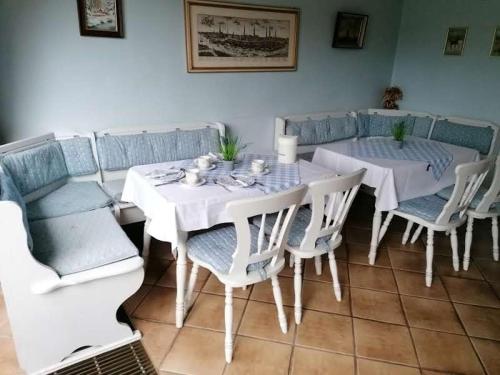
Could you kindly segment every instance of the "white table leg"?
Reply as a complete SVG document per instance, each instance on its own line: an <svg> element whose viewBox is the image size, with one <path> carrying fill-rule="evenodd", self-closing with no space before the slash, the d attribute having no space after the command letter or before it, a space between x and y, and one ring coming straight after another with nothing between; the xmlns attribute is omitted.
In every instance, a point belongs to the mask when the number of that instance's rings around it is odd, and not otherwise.
<svg viewBox="0 0 500 375"><path fill-rule="evenodd" d="M178 235L177 255L176 268L176 284L177 288L176 301L176 327L180 329L183 325L183 319L184 321L186 307L185 300L186 273L187 269L187 250L186 245L187 237L187 233L181 231Z"/></svg>
<svg viewBox="0 0 500 375"><path fill-rule="evenodd" d="M382 212L380 210L376 209L373 217L372 230L372 235L369 256L369 264L372 265L376 262L375 261L377 250L379 234L381 223L382 216Z"/></svg>

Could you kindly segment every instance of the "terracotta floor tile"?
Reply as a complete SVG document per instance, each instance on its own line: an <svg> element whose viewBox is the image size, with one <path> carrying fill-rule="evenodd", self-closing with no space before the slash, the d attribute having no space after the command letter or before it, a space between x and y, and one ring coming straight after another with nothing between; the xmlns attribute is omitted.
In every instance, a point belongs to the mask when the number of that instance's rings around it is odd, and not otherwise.
<svg viewBox="0 0 500 375"><path fill-rule="evenodd" d="M393 269L397 269L409 271L420 272L425 272L426 266L426 257L425 253L421 253L404 251L389 249L389 255Z"/></svg>
<svg viewBox="0 0 500 375"><path fill-rule="evenodd" d="M302 304L303 308L322 311L325 312L336 313L344 315L351 315L350 304L350 295L348 287L342 287L342 299L340 302L336 300L333 290L333 286L329 283L324 283L306 280L304 280L302 290Z"/></svg>
<svg viewBox="0 0 500 375"><path fill-rule="evenodd" d="M491 259L476 259L472 262L479 268L485 279L492 283L500 283L500 262L496 262Z"/></svg>
<svg viewBox="0 0 500 375"><path fill-rule="evenodd" d="M493 307L500 307L500 301L487 282L479 280L462 279L451 277L442 277L443 282L449 294L452 301L462 303L479 305Z"/></svg>
<svg viewBox="0 0 500 375"><path fill-rule="evenodd" d="M423 368L448 372L464 374L483 374L481 365L468 338L464 336L425 330L411 328L412 334L420 363Z"/></svg>
<svg viewBox="0 0 500 375"><path fill-rule="evenodd" d="M131 316L132 316L135 310L146 296L148 294L152 287L151 285L143 284L139 289L137 292L124 302L123 306L126 312Z"/></svg>
<svg viewBox="0 0 500 375"><path fill-rule="evenodd" d="M405 227L399 232L388 231L381 242L380 246L396 250L400 250L414 252L418 252L420 253L425 251L425 247L422 241L417 241L412 245L409 240L406 245L402 245L402 239Z"/></svg>
<svg viewBox="0 0 500 375"><path fill-rule="evenodd" d="M179 330L173 325L163 324L136 319L133 321L135 326L143 335L142 341L151 360L154 366L158 369L161 363L171 346Z"/></svg>
<svg viewBox="0 0 500 375"><path fill-rule="evenodd" d="M289 363L292 352L292 347L288 345L238 336L235 341L233 355L233 360L231 364L227 365L224 375L237 374L254 375L271 374L288 374Z"/></svg>
<svg viewBox="0 0 500 375"><path fill-rule="evenodd" d="M387 361L395 363L413 366L418 365L410 334L407 327L385 323L370 321L354 318L354 331L356 347L356 355L362 357Z"/></svg>
<svg viewBox="0 0 500 375"><path fill-rule="evenodd" d="M409 367L387 363L374 361L361 358L357 358L357 375L420 375L420 370L416 368Z"/></svg>
<svg viewBox="0 0 500 375"><path fill-rule="evenodd" d="M456 314L453 306L450 302L433 300L406 296L401 296L403 305L410 327L423 328L452 333L465 334L461 324Z"/></svg>
<svg viewBox="0 0 500 375"><path fill-rule="evenodd" d="M392 292L397 292L396 283L394 279L392 270L376 267L356 265L354 264L349 264L349 269L350 285L353 287L357 287Z"/></svg>
<svg viewBox="0 0 500 375"><path fill-rule="evenodd" d="M348 247L349 259L349 263L359 264L364 265L369 265L368 261L369 245L349 244ZM374 266L381 267L391 267L390 260L387 249L379 249L377 252L377 257Z"/></svg>
<svg viewBox="0 0 500 375"><path fill-rule="evenodd" d="M134 314L134 318L157 321L157 322L175 324L175 308L176 290L172 288L165 288L154 286L136 310Z"/></svg>
<svg viewBox="0 0 500 375"><path fill-rule="evenodd" d="M394 270L394 273L399 291L400 294L434 299L449 300L448 295L439 276L434 276L431 287L426 287L424 274L406 271Z"/></svg>
<svg viewBox="0 0 500 375"><path fill-rule="evenodd" d="M5 374L13 375L17 374L21 374L25 373L20 369L17 359L13 340L10 338L0 337L0 373Z"/></svg>
<svg viewBox="0 0 500 375"><path fill-rule="evenodd" d="M270 303L274 303L274 298L272 290L272 285L271 280L266 280L266 281L255 284L250 295L251 300L266 302ZM293 279L288 277L279 277L279 282L283 300L283 304L289 306L294 306L294 296Z"/></svg>
<svg viewBox="0 0 500 375"><path fill-rule="evenodd" d="M184 327L177 336L171 349L163 361L160 368L163 371L167 371L184 374L222 374L225 366L224 341L224 334L219 332Z"/></svg>
<svg viewBox="0 0 500 375"><path fill-rule="evenodd" d="M157 282L167 269L173 261L163 258L151 258L147 265L145 277L144 284L153 285Z"/></svg>
<svg viewBox="0 0 500 375"><path fill-rule="evenodd" d="M454 304L460 318L464 325L468 335L471 336L489 339L500 340L500 309L491 308L468 305Z"/></svg>
<svg viewBox="0 0 500 375"><path fill-rule="evenodd" d="M158 281L156 285L165 287L176 288L176 263L172 262L166 270ZM195 286L195 291L200 291L204 284L211 274L209 270L200 266L199 269L197 279ZM188 263L187 267L186 280L186 286L188 282L191 272L192 267L192 263Z"/></svg>
<svg viewBox="0 0 500 375"><path fill-rule="evenodd" d="M217 330L221 331L225 331L225 298L226 297L201 293L194 303L184 323L188 326ZM241 319L247 301L233 297L233 333L235 333Z"/></svg>
<svg viewBox="0 0 500 375"><path fill-rule="evenodd" d="M489 375L500 374L500 341L495 341L473 338L472 337L472 342L474 347L475 347L480 359Z"/></svg>
<svg viewBox="0 0 500 375"><path fill-rule="evenodd" d="M301 324L297 326L296 345L317 349L332 351L345 354L353 354L353 341L352 320L350 317L327 313L318 312L304 309Z"/></svg>
<svg viewBox="0 0 500 375"><path fill-rule="evenodd" d="M436 255L434 258L434 263L436 272L440 275L445 276L451 276L456 277L482 280L483 278L479 270L476 266L472 260L471 262L468 271L463 271L462 259L460 263L460 271L454 271L452 259L453 258L444 256Z"/></svg>
<svg viewBox="0 0 500 375"><path fill-rule="evenodd" d="M396 294L356 288L351 288L350 290L351 294L352 314L355 317L386 322L388 323L401 324L405 325L406 321L401 306L399 296Z"/></svg>
<svg viewBox="0 0 500 375"><path fill-rule="evenodd" d="M327 258L322 258L322 274L318 276L316 273L314 263L314 259L307 259L305 263L305 269L302 277L306 280L320 281L324 282L333 283L332 278L330 270L329 263ZM349 285L348 269L347 263L342 261L337 261L337 270L340 284Z"/></svg>
<svg viewBox="0 0 500 375"><path fill-rule="evenodd" d="M283 334L280 328L276 306L275 304L265 303L253 301L249 301L244 313L238 333L240 335L263 339L271 340L286 343L292 343L295 331L295 325L293 315L293 309L285 306L285 313L287 318L288 328L287 334Z"/></svg>
<svg viewBox="0 0 500 375"><path fill-rule="evenodd" d="M205 293L215 294L225 296L225 288L224 284L219 281L212 273L201 290ZM233 288L233 297L237 298L248 299L253 287L252 284L245 289L241 288Z"/></svg>
<svg viewBox="0 0 500 375"><path fill-rule="evenodd" d="M292 363L292 368L291 375L298 375L306 374L311 375L320 375L337 373L338 374L348 375L350 374L354 375L354 357L318 351L297 347L294 351Z"/></svg>

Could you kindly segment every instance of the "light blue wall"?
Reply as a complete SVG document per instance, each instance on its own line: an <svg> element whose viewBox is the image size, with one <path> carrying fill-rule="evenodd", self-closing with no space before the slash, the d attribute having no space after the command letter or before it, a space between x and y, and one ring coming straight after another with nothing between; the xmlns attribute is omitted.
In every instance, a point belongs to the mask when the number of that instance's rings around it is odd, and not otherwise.
<svg viewBox="0 0 500 375"><path fill-rule="evenodd" d="M182 0L124 0L125 40L103 38L79 37L76 0L0 0L0 39L2 55L0 59L0 138L9 141L50 131L67 130L85 131L110 127L133 127L194 120L225 121L257 149L271 149L273 136L273 120L276 115L340 109L354 109L378 105L382 89L390 83L400 18L401 0L259 0L258 3L300 7L301 11L298 72L280 73L186 74L183 8ZM370 15L365 50L340 50L331 48L335 14L340 10L360 12Z"/></svg>
<svg viewBox="0 0 500 375"><path fill-rule="evenodd" d="M405 96L401 108L432 112L437 114L462 116L488 120L500 123L500 57L489 57L495 27L500 25L500 0L434 0L430 1L414 0L405 0L403 9L401 26L392 82L402 87ZM447 31L449 26L468 26L469 30L463 56L459 57L442 55Z"/></svg>

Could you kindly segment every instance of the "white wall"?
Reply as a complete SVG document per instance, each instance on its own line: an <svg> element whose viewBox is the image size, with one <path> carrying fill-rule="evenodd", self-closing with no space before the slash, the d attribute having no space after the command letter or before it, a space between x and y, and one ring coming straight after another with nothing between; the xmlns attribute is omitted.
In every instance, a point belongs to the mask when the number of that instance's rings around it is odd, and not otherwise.
<svg viewBox="0 0 500 375"><path fill-rule="evenodd" d="M183 9L182 0L124 0L125 40L79 36L76 0L0 0L0 140L9 141L46 132L71 129L81 131L111 127L133 127L191 120L225 121L256 150L271 149L273 134L273 120L276 115L340 109L354 109L379 105L382 90L390 83L400 18L401 0L287 0L277 1L261 0L257 3L300 7L301 11L298 70L294 72L270 73L190 74L186 73ZM331 49L334 21L337 11L362 12L370 16L365 47L362 51Z"/></svg>

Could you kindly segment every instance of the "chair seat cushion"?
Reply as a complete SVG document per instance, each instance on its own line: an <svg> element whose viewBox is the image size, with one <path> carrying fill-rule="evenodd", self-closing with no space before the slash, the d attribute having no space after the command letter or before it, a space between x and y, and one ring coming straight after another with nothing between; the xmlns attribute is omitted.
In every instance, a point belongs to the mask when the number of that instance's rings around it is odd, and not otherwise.
<svg viewBox="0 0 500 375"><path fill-rule="evenodd" d="M303 207L298 210L294 221L291 226L287 242L289 246L300 247L302 241L305 235L305 232L311 220L312 211L308 208ZM277 219L277 213L272 215L266 215L265 228L266 233L270 234ZM318 250L329 251L328 241L331 236L326 236L316 240L316 249ZM259 227L261 226L262 219L261 215L253 220L253 223Z"/></svg>
<svg viewBox="0 0 500 375"><path fill-rule="evenodd" d="M436 195L430 195L400 202L398 207L396 211L405 213L419 217L430 222L435 222L439 215L442 211L447 202L445 199L441 198Z"/></svg>
<svg viewBox="0 0 500 375"><path fill-rule="evenodd" d="M62 276L84 271L127 259L138 255L138 251L116 221L109 207L96 210L37 221L31 223L30 227L34 242L33 255L40 262L54 269L58 274Z"/></svg>
<svg viewBox="0 0 500 375"><path fill-rule="evenodd" d="M111 197L107 195L95 181L87 181L85 182L76 182L68 183L43 197L27 204L27 212L29 220L37 220L50 218L88 211L109 206L113 202Z"/></svg>
<svg viewBox="0 0 500 375"><path fill-rule="evenodd" d="M476 209L483 198L488 189L484 187L480 187L480 188L474 197L469 207L469 208L474 209ZM446 200L449 200L452 194L454 187L454 185L452 185L439 191L436 195ZM500 203L495 203L490 206L490 210L500 209Z"/></svg>
<svg viewBox="0 0 500 375"><path fill-rule="evenodd" d="M237 241L235 227L232 225L220 228L195 235L187 241L187 245L188 255L190 259L208 264L216 271L222 274L228 274L233 262L233 254L236 248ZM256 253L259 229L257 226L250 224L251 242L251 254ZM261 272L262 278L266 278L264 269L271 259L265 261L251 264L247 268L247 272L257 271ZM268 243L265 239L262 246L263 250L267 249Z"/></svg>

